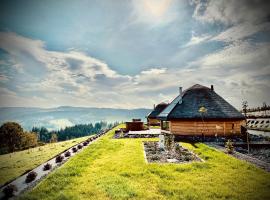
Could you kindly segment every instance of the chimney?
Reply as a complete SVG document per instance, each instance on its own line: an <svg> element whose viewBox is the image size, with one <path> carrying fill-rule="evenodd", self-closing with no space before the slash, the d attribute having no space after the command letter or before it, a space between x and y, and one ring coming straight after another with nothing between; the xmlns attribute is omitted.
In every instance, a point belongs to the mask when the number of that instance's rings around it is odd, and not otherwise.
<svg viewBox="0 0 270 200"><path fill-rule="evenodd" d="M211 90L214 91L214 87L215 86L211 85Z"/></svg>
<svg viewBox="0 0 270 200"><path fill-rule="evenodd" d="M155 103L153 106L155 110Z"/></svg>
<svg viewBox="0 0 270 200"><path fill-rule="evenodd" d="M179 98L180 96L179 100L179 104L183 103L182 102L182 87L179 87Z"/></svg>

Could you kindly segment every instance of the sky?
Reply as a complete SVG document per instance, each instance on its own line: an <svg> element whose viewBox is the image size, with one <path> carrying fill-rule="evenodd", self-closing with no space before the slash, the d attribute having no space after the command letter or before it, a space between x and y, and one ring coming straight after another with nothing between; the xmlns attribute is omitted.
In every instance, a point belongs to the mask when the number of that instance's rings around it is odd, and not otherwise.
<svg viewBox="0 0 270 200"><path fill-rule="evenodd" d="M195 84L199 84L207 86L213 85L216 92L239 110L243 101L248 101L249 107L261 106L263 102L270 104L270 2L257 0L129 0L65 0L61 1L49 0L40 1L30 0L19 1L11 0L1 0L0 5L0 107L10 106L19 107L47 107L68 106L122 108L152 108L154 103L169 102L178 95L180 85L185 89Z"/></svg>

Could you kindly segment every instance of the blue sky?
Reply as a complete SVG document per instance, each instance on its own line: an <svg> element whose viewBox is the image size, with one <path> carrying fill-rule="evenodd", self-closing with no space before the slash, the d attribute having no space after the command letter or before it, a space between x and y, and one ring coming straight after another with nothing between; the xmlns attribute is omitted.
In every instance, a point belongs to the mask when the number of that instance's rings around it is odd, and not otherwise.
<svg viewBox="0 0 270 200"><path fill-rule="evenodd" d="M75 1L71 0L59 1L16 1L12 0L0 2L0 106L21 106L50 107L66 105L75 106L127 108L149 107L162 101L170 101L177 95L179 86L186 88L198 83L208 86L214 85L215 91L239 109L243 100L247 100L250 106L258 106L263 102L270 103L270 53L269 36L270 28L269 4L263 1L227 0L214 1L210 0L203 1L197 0L121 0L117 1L109 0Z"/></svg>

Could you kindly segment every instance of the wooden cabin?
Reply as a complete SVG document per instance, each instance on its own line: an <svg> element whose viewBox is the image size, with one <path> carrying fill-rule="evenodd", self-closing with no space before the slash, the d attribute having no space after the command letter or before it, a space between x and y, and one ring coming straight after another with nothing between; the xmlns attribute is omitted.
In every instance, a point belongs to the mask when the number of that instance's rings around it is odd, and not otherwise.
<svg viewBox="0 0 270 200"><path fill-rule="evenodd" d="M147 121L148 125L155 126L160 126L161 121L157 117L167 106L169 104L165 103L161 103L156 106L154 104L154 108L153 111L150 112L147 117Z"/></svg>
<svg viewBox="0 0 270 200"><path fill-rule="evenodd" d="M169 131L175 135L190 136L230 136L240 134L241 130L241 125L245 125L245 117L236 109L214 91L214 86L210 88L197 84L182 92L181 86L179 89L179 95L156 117L161 120L161 129Z"/></svg>

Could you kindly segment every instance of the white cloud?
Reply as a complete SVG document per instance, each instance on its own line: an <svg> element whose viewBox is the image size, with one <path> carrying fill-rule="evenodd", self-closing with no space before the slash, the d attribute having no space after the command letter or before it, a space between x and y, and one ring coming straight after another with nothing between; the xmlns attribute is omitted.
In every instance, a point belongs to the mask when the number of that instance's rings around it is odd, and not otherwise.
<svg viewBox="0 0 270 200"><path fill-rule="evenodd" d="M266 1L260 0L250 0L252 1L240 0L237 1L233 0L218 0L220 1L212 0L206 0L208 1L200 0L194 0L190 3L195 6L195 10L193 16L194 18L203 22L208 22L213 23L218 22L227 25L232 25L245 22L256 23L261 22L264 18L268 16L269 9L270 3Z"/></svg>
<svg viewBox="0 0 270 200"><path fill-rule="evenodd" d="M59 130L63 128L73 126L74 124L70 121L67 119L52 119L54 120L50 120L49 123L53 125L54 129L55 131L55 129Z"/></svg>
<svg viewBox="0 0 270 200"><path fill-rule="evenodd" d="M211 39L214 40L228 42L233 42L238 40L242 40L259 32L264 31L269 31L269 24L267 20L269 14L270 6L270 2L260 1L256 0L252 1L240 0L236 1L232 0L222 0L218 1L212 0L203 1L199 0L194 0L190 3L195 6L193 17L197 20L203 23L221 24L227 28L216 36Z"/></svg>
<svg viewBox="0 0 270 200"><path fill-rule="evenodd" d="M248 23L242 23L236 26L233 26L222 32L216 36L212 38L212 40L228 42L232 42L240 40L242 40L259 32L264 31L270 31L270 23L264 23L257 25L255 23L255 25Z"/></svg>
<svg viewBox="0 0 270 200"><path fill-rule="evenodd" d="M123 108L152 107L152 105L167 100L171 100L177 95L179 86L186 88L198 83L208 86L214 84L217 92L234 105L239 108L243 99L250 101L250 105L257 105L261 102L270 100L269 94L264 91L269 91L269 56L270 52L269 45L264 43L252 45L250 43L241 41L232 43L225 48L207 55L192 62L187 65L178 68L156 67L145 70L133 76L122 75L113 70L103 61L91 57L81 52L73 51L63 52L46 50L43 42L29 39L12 33L12 38L19 42L16 45L9 41L12 46L11 49L7 44L1 47L10 53L11 58L15 59L16 63L24 69L26 67L25 62L26 58L34 61L29 63L34 63L38 59L42 66L31 66L31 68L36 67L45 68L47 72L40 77L24 74L28 77L22 81L18 79L21 75L12 77L4 84L9 84L18 89L13 91L1 86L1 106L31 106L48 107L65 105L76 106L85 106L108 107ZM17 53L13 48L22 49ZM23 55L26 50L28 55ZM257 94L255 98L253 94Z"/></svg>
<svg viewBox="0 0 270 200"><path fill-rule="evenodd" d="M0 82L7 82L9 80L8 76L4 75L5 74L0 74Z"/></svg>
<svg viewBox="0 0 270 200"><path fill-rule="evenodd" d="M210 35L203 35L197 36L193 33L195 32L192 32L192 36L189 42L184 45L183 47L188 47L202 43L209 40L212 36Z"/></svg>
<svg viewBox="0 0 270 200"><path fill-rule="evenodd" d="M141 72L141 74L154 75L164 74L165 73L167 69L165 68L152 68Z"/></svg>

